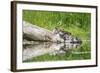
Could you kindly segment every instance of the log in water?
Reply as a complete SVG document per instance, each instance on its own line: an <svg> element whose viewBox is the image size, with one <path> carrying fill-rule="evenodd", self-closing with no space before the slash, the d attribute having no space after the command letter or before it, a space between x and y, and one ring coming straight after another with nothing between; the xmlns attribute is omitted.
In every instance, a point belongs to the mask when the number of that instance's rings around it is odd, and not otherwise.
<svg viewBox="0 0 100 73"><path fill-rule="evenodd" d="M43 28L35 25L27 22L25 21L23 21L23 38L26 39L33 41L37 40L35 41L41 41L54 42L61 42L59 43L63 42L70 43L68 42L75 43L81 43L82 42L81 39L80 39L77 37L73 36L70 34L68 33L70 32L62 31L63 30L59 31L55 30L56 31L51 31Z"/></svg>

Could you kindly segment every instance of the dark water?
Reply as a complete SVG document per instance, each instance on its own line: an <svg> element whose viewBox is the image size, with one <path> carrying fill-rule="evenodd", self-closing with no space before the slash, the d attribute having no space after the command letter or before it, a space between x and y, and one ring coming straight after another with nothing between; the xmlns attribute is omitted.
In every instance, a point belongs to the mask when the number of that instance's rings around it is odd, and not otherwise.
<svg viewBox="0 0 100 73"><path fill-rule="evenodd" d="M90 42L80 43L57 43L45 42L41 42L31 41L26 44L25 42L23 45L23 62L27 62L42 61L49 61L64 60L77 60L86 59L90 59L91 55L90 57Z"/></svg>

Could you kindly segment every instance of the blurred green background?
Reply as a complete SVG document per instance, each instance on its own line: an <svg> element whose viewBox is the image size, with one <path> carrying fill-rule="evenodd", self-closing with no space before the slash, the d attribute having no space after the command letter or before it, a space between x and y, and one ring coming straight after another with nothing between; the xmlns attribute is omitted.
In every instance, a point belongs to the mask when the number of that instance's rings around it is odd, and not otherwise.
<svg viewBox="0 0 100 73"><path fill-rule="evenodd" d="M61 57L57 55L58 56L53 56L47 55L49 54L44 55L34 58L33 58L29 60L24 61L26 62L39 61L43 61L58 60L74 60L89 59L91 58L91 52L90 54L91 48L90 40L91 38L91 14L89 13L85 13L69 12L63 12L47 11L41 11L23 10L23 20L33 24L44 28L52 31L55 27L63 28L65 32L66 31L71 32L73 36L76 36L80 38L80 40L81 38L83 42L80 48L75 49L71 51L70 51ZM88 52L90 53L74 54L70 53L74 51L79 52L83 51L81 52Z"/></svg>

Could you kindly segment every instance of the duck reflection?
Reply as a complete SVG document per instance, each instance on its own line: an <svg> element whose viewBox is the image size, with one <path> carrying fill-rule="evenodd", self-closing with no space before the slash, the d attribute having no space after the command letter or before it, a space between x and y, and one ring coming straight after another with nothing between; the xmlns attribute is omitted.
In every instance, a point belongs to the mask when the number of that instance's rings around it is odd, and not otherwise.
<svg viewBox="0 0 100 73"><path fill-rule="evenodd" d="M45 54L56 55L64 54L70 49L78 48L81 44L82 43L59 43L45 42L39 42L31 41L34 43L30 44L24 44L23 47L23 61L30 59L34 57L40 56Z"/></svg>

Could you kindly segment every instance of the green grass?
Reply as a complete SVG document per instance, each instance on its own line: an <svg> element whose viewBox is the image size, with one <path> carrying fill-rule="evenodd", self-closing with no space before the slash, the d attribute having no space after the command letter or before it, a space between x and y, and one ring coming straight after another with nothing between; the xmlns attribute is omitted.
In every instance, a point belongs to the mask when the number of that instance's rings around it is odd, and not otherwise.
<svg viewBox="0 0 100 73"><path fill-rule="evenodd" d="M70 13L66 12L54 12L40 11L23 10L23 20L27 21L35 25L37 25L41 27L45 28L49 30L53 30L55 27L62 28L66 31L68 31L72 33L73 35L78 36L81 38L87 40L85 39L90 39L90 29L91 25L90 27L91 21L90 23L91 15L90 13L76 13L68 12Z"/></svg>
<svg viewBox="0 0 100 73"><path fill-rule="evenodd" d="M65 30L63 31L68 31L72 33L73 36L76 36L82 39L83 40L90 40L91 30L90 32L91 26L91 14L89 13L78 13L72 12L74 13L70 12L61 12L41 11L24 10L23 10L23 20L24 20L33 24L44 28L49 30L53 30L55 27L62 28ZM69 51L65 54L61 56L57 55L56 56L52 56L48 54L43 55L38 57L33 58L29 60L24 61L26 62L39 61L45 61L60 60L74 60L89 59L91 58L91 54L90 56L91 53L81 54L74 54L71 52L78 52L82 51L83 52L88 52L86 51L90 52L91 51L90 42L83 42L83 43L80 48L79 48Z"/></svg>

